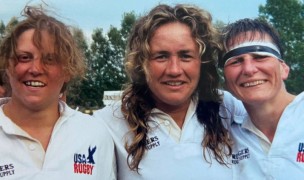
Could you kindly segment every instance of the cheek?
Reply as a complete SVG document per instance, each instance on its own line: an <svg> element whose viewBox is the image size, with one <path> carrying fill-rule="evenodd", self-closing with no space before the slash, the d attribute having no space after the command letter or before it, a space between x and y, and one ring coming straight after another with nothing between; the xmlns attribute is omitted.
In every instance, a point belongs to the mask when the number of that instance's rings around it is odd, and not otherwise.
<svg viewBox="0 0 304 180"><path fill-rule="evenodd" d="M10 69L6 69L6 74L9 81L10 82L14 79L18 78L17 77L17 74L16 74L14 69L8 68Z"/></svg>
<svg viewBox="0 0 304 180"><path fill-rule="evenodd" d="M55 66L47 67L47 68L45 73L49 74L47 75L53 78L64 79L66 79L64 78L68 75L66 75L68 72L68 70L64 70L63 68L58 65L59 66Z"/></svg>
<svg viewBox="0 0 304 180"><path fill-rule="evenodd" d="M224 70L224 76L226 81L237 81L238 76L242 75L241 74L241 70L234 68L226 67Z"/></svg>
<svg viewBox="0 0 304 180"><path fill-rule="evenodd" d="M147 82L153 81L153 80L158 78L162 73L164 68L162 65L156 63L150 62L147 66L147 68L145 68L145 72L147 80Z"/></svg>
<svg viewBox="0 0 304 180"><path fill-rule="evenodd" d="M192 77L196 77L199 78L201 73L201 71L209 71L206 69L203 68L205 67L201 67L201 64L199 60L198 60L194 62L191 62L191 64L184 64L181 66L182 70L188 74L191 74Z"/></svg>
<svg viewBox="0 0 304 180"><path fill-rule="evenodd" d="M225 70L224 72L225 84L228 89L231 90L231 88L235 81L236 81L233 73L231 73L227 70L228 71Z"/></svg>

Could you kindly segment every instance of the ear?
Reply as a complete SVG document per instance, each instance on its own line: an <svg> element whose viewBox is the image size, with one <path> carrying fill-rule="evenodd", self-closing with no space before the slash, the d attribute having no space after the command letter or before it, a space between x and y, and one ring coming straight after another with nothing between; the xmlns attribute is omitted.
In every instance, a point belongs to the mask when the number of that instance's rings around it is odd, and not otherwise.
<svg viewBox="0 0 304 180"><path fill-rule="evenodd" d="M64 82L67 83L69 82L71 78L70 75L66 74L65 75Z"/></svg>
<svg viewBox="0 0 304 180"><path fill-rule="evenodd" d="M286 80L288 77L290 69L288 65L283 61L280 63L280 67L281 75L282 80Z"/></svg>

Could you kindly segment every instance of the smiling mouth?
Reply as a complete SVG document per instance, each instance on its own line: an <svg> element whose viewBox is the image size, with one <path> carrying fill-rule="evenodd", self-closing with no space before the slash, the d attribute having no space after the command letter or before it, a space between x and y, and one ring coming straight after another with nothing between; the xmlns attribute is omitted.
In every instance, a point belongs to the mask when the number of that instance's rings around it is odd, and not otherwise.
<svg viewBox="0 0 304 180"><path fill-rule="evenodd" d="M256 86L262 84L266 82L265 80L260 80L256 81L244 83L241 84L242 87L249 87Z"/></svg>
<svg viewBox="0 0 304 180"><path fill-rule="evenodd" d="M23 83L27 86L36 87L44 87L47 85L39 81L27 81Z"/></svg>
<svg viewBox="0 0 304 180"><path fill-rule="evenodd" d="M183 84L184 83L180 81L178 82L168 82L164 83L167 85L174 86L179 86Z"/></svg>

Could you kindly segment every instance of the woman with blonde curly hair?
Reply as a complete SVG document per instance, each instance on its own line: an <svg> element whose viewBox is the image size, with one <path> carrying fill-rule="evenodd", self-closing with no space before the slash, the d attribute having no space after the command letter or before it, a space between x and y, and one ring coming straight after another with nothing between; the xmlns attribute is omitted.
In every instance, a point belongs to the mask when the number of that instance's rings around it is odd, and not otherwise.
<svg viewBox="0 0 304 180"><path fill-rule="evenodd" d="M8 35L4 38L0 47L0 62L5 71L6 82L10 87L10 98L0 98L0 177L14 179L116 179L113 165L114 159L114 145L110 135L105 126L97 122L90 116L72 109L60 98L70 80L84 75L85 65L82 54L73 38L68 26L45 13L42 7L27 6L24 10L24 19L17 24Z"/></svg>
<svg viewBox="0 0 304 180"><path fill-rule="evenodd" d="M122 104L107 107L97 112L93 115L105 121L115 142L118 171L118 179L231 179L232 173L229 167L229 155L231 155L231 144L227 130L222 122L229 123L230 115L222 103L229 103L230 109L241 104L235 101L229 93L224 93L224 102L222 102L223 93L218 90L219 77L216 68L216 59L220 46L217 42L217 31L212 25L211 15L206 11L192 5L177 5L173 7L166 5L158 5L150 11L147 15L140 18L135 25L129 40L125 62L126 71L130 80L122 94Z"/></svg>

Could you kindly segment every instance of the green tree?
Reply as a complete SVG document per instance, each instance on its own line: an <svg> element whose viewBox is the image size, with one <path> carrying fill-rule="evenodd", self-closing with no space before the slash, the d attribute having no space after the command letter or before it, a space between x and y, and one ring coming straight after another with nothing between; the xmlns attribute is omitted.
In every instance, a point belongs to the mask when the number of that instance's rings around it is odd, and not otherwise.
<svg viewBox="0 0 304 180"><path fill-rule="evenodd" d="M227 24L226 25L223 21L217 20L217 22L216 20L214 24L213 22L214 27L219 31L217 32L222 32L224 28ZM225 83L223 71L221 68L217 68L217 70L220 76L220 88L226 89L225 88ZM220 53L219 57L223 56L221 54Z"/></svg>
<svg viewBox="0 0 304 180"><path fill-rule="evenodd" d="M5 25L3 21L1 19L0 24L0 44L2 40L4 38L5 32Z"/></svg>
<svg viewBox="0 0 304 180"><path fill-rule="evenodd" d="M111 49L110 44L107 38L103 33L103 30L100 28L95 30L92 36L93 41L91 45L91 49L90 68L90 78L92 85L92 98L97 101L97 105L99 106L103 105L102 100L103 95L103 91L107 90L112 88L112 84L111 73L112 69L111 64L112 64L111 59L111 55L113 54Z"/></svg>
<svg viewBox="0 0 304 180"><path fill-rule="evenodd" d="M103 29L99 28L95 29L92 35L92 42L88 51L86 57L88 61L88 67L89 71L86 77L86 80L82 81L80 96L87 104L86 106L96 106L100 107L104 105L102 99L104 91L109 90L120 90L122 86L126 81L126 76L124 71L123 60L125 56L125 48L130 31L136 19L136 15L132 12L130 13L125 13L122 20L121 24L121 28L117 28L113 26L111 26L109 31L105 34L103 33Z"/></svg>
<svg viewBox="0 0 304 180"><path fill-rule="evenodd" d="M79 105L86 106L87 98L87 94L91 94L90 93L87 89L88 85L87 79L77 79L71 83L67 90L67 103L73 106L77 106ZM86 64L88 64L89 55L90 55L87 42L82 30L78 28L72 28L72 34L74 38L74 39L78 45L78 46L82 51L85 58Z"/></svg>
<svg viewBox="0 0 304 180"><path fill-rule="evenodd" d="M283 0L279 1L275 0L267 0L265 6L259 6L259 17L272 23L273 25L278 31L281 37L285 51L284 61L291 67L291 71L287 80L286 81L286 85L289 92L296 94L301 93L304 89L304 39L304 6L302 1L296 0Z"/></svg>
<svg viewBox="0 0 304 180"><path fill-rule="evenodd" d="M5 35L11 31L14 26L18 23L18 21L16 17L12 17L8 23L7 24L6 26L2 20L0 22L0 44Z"/></svg>
<svg viewBox="0 0 304 180"><path fill-rule="evenodd" d="M130 32L136 19L134 12L129 12L131 13L124 13L123 19L121 23L121 29L118 29L114 27L111 27L109 32L107 33L109 39L111 48L113 52L112 57L111 55L112 61L112 67L114 68L112 72L112 73L114 73L113 79L114 78L116 84L112 86L115 88L113 89L107 89L110 90L119 90L123 87L122 86L126 81L126 76L124 70L123 60L125 56L125 51L128 38Z"/></svg>
<svg viewBox="0 0 304 180"><path fill-rule="evenodd" d="M5 31L6 32L10 32L14 27L14 26L18 24L18 19L16 17L12 17L6 26Z"/></svg>

